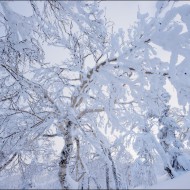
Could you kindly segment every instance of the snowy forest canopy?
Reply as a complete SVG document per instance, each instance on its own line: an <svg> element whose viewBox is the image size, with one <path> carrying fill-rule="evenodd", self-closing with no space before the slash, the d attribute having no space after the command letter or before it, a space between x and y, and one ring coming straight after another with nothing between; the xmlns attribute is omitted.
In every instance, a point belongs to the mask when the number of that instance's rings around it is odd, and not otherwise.
<svg viewBox="0 0 190 190"><path fill-rule="evenodd" d="M32 1L28 2L32 10L32 16L25 16L14 11L11 7L10 2L0 1L0 8L0 149L0 188L20 188L24 189L35 188L90 189L124 189L140 187L145 188L157 183L158 176L166 175L170 178L174 178L190 170L190 119L189 115L190 89L190 4L186 2L181 3L177 1L157 1L154 16L137 12L138 21L127 31L120 29L115 33L112 22L107 19L104 12L100 7L101 2L95 1ZM61 48L61 62L47 62L46 47ZM157 49L161 49L169 53L169 61L164 61ZM172 93L171 89L175 90L178 102L176 106L171 104ZM62 139L61 150L57 151L55 144L58 139ZM7 181L16 180L7 186Z"/></svg>

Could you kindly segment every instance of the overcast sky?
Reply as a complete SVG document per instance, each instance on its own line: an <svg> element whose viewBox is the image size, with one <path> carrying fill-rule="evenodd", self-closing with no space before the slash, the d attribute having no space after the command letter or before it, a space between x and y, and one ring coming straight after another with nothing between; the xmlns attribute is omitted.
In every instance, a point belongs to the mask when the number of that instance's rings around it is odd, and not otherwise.
<svg viewBox="0 0 190 190"><path fill-rule="evenodd" d="M137 16L138 6L143 14L144 13L148 12L150 16L154 13L156 1L102 1L101 3L101 7L106 11L106 15L108 19L112 20L115 24L115 28L122 28L126 31L130 26L134 24L134 23L137 19Z"/></svg>

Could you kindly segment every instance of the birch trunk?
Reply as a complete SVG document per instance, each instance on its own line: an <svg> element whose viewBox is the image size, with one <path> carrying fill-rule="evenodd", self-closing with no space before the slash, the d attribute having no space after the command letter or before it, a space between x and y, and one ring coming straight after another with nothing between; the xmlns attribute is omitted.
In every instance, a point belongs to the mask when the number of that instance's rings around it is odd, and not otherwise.
<svg viewBox="0 0 190 190"><path fill-rule="evenodd" d="M69 168L69 162L73 148L73 144L71 130L72 123L70 120L67 124L65 134L65 144L61 153L61 158L59 164L59 179L62 189L67 189L71 188L71 185L69 181L68 182L68 178L69 172L68 174Z"/></svg>

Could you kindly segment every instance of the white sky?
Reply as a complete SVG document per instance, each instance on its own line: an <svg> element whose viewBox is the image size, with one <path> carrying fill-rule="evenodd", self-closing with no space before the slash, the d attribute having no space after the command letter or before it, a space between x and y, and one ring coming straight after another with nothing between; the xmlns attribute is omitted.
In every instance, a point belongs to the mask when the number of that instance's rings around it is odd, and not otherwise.
<svg viewBox="0 0 190 190"><path fill-rule="evenodd" d="M134 24L134 23L137 19L137 16L138 6L143 14L144 13L148 12L150 16L153 15L153 14L155 10L155 6L156 2L154 1L102 1L101 4L101 8L102 8L106 11L106 15L108 19L112 20L115 24L116 29L118 28L122 28L126 31L130 26Z"/></svg>

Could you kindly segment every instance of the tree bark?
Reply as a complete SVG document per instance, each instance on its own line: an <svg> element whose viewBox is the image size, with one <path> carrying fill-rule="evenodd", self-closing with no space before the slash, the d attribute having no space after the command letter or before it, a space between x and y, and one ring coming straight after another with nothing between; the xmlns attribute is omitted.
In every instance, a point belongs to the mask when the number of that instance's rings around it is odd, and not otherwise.
<svg viewBox="0 0 190 190"><path fill-rule="evenodd" d="M61 158L59 164L59 179L62 189L68 189L72 186L71 185L68 180L67 177L69 175L68 170L69 172L69 162L73 148L73 143L71 131L72 122L70 121L69 120L66 126L65 137L65 144L61 153Z"/></svg>
<svg viewBox="0 0 190 190"><path fill-rule="evenodd" d="M115 189L118 190L119 190L119 183L117 173L116 167L114 162L112 158L110 150L108 148L108 157L111 162L112 170L113 175L115 183Z"/></svg>
<svg viewBox="0 0 190 190"><path fill-rule="evenodd" d="M6 166L8 166L13 160L17 155L17 153L14 153L12 157L5 163L1 166L0 167L0 172L6 168Z"/></svg>
<svg viewBox="0 0 190 190"><path fill-rule="evenodd" d="M164 168L166 172L167 172L171 179L175 178L174 177L174 175L172 171L169 167L170 166Z"/></svg>
<svg viewBox="0 0 190 190"><path fill-rule="evenodd" d="M109 168L106 162L106 188L109 189L110 189L109 175Z"/></svg>

